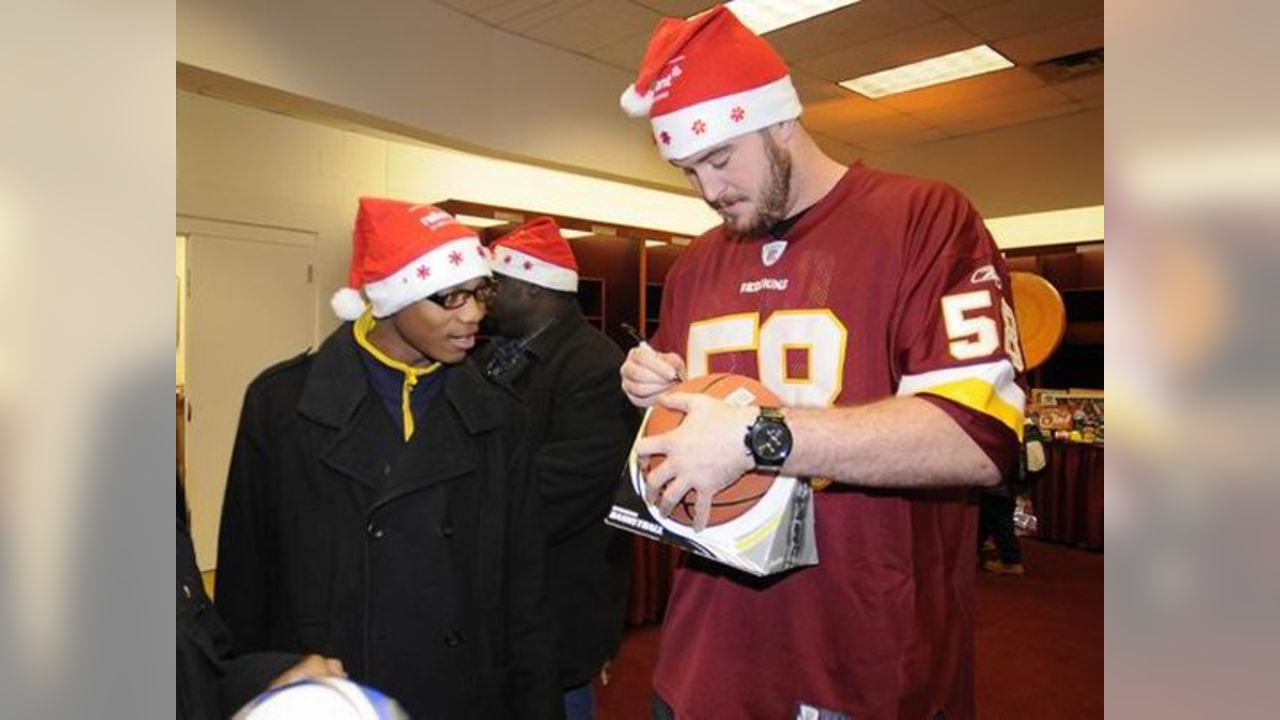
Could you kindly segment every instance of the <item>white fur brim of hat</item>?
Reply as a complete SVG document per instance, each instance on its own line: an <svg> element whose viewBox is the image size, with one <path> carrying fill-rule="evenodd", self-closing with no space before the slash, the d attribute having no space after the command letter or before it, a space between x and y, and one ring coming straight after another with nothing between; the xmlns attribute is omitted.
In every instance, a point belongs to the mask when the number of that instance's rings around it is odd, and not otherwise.
<svg viewBox="0 0 1280 720"><path fill-rule="evenodd" d="M476 237L464 237L441 245L406 264L398 271L383 279L365 284L363 290L373 308L373 317L384 318L439 291L465 282L474 278L491 276L488 253ZM366 306L354 288L341 288L331 299L331 307L340 318L351 321L359 318Z"/></svg>
<svg viewBox="0 0 1280 720"><path fill-rule="evenodd" d="M508 276L554 290L569 292L576 292L578 288L578 274L572 270L540 259L528 254L499 244L493 251L492 268L495 273Z"/></svg>
<svg viewBox="0 0 1280 720"><path fill-rule="evenodd" d="M666 114L651 117L654 138L661 155L665 160L680 160L739 136L781 122L798 118L802 112L802 106L789 75L768 84L688 106ZM646 99L629 86L620 102L628 113L641 110L648 111Z"/></svg>

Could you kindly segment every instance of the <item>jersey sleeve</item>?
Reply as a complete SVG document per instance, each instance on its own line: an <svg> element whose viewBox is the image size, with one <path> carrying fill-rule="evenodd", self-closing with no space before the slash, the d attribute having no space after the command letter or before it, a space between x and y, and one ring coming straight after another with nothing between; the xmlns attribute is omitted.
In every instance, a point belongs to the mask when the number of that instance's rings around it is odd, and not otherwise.
<svg viewBox="0 0 1280 720"><path fill-rule="evenodd" d="M898 375L897 396L921 396L945 410L1002 469L1006 469L1022 435L1025 400L1022 354L1011 299L1009 278L1004 261L977 212L958 191L942 185L932 186L919 202L907 246L908 255L900 297L900 317L893 347Z"/></svg>

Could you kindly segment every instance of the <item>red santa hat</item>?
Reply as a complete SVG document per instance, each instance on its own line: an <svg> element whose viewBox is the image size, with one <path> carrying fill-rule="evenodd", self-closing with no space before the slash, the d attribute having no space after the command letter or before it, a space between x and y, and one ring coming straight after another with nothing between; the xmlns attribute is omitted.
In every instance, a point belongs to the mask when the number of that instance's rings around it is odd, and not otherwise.
<svg viewBox="0 0 1280 720"><path fill-rule="evenodd" d="M431 205L408 203L389 199L360 198L354 234L348 286L337 291L331 299L331 308L343 320L355 320L365 311L361 290L372 306L374 318L386 317L439 291L478 277L491 275L487 252L475 234L447 213Z"/></svg>
<svg viewBox="0 0 1280 720"><path fill-rule="evenodd" d="M539 217L531 220L493 242L492 247L493 254L492 265L494 272L554 290L576 293L578 286L578 267L570 245L562 236L556 223L550 217Z"/></svg>
<svg viewBox="0 0 1280 720"><path fill-rule="evenodd" d="M660 21L650 41L635 83L622 94L621 106L632 117L650 117L656 144L664 159L683 159L740 135L800 116L802 108L784 62L766 41L744 26L723 4L690 19L666 18Z"/></svg>

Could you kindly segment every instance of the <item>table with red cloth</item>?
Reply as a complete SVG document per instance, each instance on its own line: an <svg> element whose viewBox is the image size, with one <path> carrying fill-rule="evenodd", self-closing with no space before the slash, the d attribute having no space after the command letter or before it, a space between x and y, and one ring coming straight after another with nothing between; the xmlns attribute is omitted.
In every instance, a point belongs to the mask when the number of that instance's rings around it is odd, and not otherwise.
<svg viewBox="0 0 1280 720"><path fill-rule="evenodd" d="M1038 524L1037 538L1098 550L1103 550L1103 470L1104 464L1103 445L1097 444L1052 441L1044 443L1047 466L1033 477L1030 495Z"/></svg>

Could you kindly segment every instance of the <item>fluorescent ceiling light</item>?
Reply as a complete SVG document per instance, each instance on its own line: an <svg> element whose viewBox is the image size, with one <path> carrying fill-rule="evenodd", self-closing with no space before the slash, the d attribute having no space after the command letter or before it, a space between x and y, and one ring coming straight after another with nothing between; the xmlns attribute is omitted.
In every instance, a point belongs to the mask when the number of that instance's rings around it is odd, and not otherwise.
<svg viewBox="0 0 1280 720"><path fill-rule="evenodd" d="M656 247L668 245L665 241L650 239L645 239L645 247Z"/></svg>
<svg viewBox="0 0 1280 720"><path fill-rule="evenodd" d="M1005 250L1016 248L1104 240L1104 205L1092 206L986 219L985 224L999 248Z"/></svg>
<svg viewBox="0 0 1280 720"><path fill-rule="evenodd" d="M965 50L874 73L838 83L844 87L873 99L970 77L1012 67L1013 63L985 44Z"/></svg>
<svg viewBox="0 0 1280 720"><path fill-rule="evenodd" d="M593 235L593 232L568 228L561 228L560 231L561 235L566 239L574 239Z"/></svg>
<svg viewBox="0 0 1280 720"><path fill-rule="evenodd" d="M458 222L469 227L483 228L492 227L508 224L508 220L496 219L464 214L458 214L454 216Z"/></svg>
<svg viewBox="0 0 1280 720"><path fill-rule="evenodd" d="M761 35L855 3L860 0L734 0L726 4L728 9L734 13L741 22L754 32Z"/></svg>

